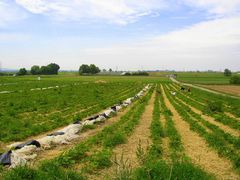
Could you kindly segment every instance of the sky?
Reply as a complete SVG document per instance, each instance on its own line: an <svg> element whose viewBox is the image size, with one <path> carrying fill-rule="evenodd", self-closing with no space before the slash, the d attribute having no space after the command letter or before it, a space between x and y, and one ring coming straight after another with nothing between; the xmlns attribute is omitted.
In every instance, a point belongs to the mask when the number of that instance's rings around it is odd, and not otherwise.
<svg viewBox="0 0 240 180"><path fill-rule="evenodd" d="M24 67L29 69L34 65L45 65L54 62L60 65L62 70L77 70L81 64L95 64L101 68L117 70L178 70L182 71L197 70L223 70L226 68L236 71L240 71L240 0L0 0L0 60L1 68L16 69Z"/></svg>

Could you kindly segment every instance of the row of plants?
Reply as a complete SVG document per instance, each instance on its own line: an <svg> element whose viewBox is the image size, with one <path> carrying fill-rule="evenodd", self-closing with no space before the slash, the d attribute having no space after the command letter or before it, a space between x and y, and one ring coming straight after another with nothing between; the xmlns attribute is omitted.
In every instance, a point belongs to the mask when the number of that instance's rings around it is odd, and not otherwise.
<svg viewBox="0 0 240 180"><path fill-rule="evenodd" d="M18 176L18 179L42 179L43 177L47 179L73 179L77 176L77 179L85 179L84 176L90 173L95 173L101 169L106 168L111 166L112 164L110 159L112 155L113 148L119 144L125 143L127 141L127 137L130 135L134 128L138 123L140 118L143 113L148 102L152 94L153 90L152 88L147 94L147 95L137 101L128 112L121 117L120 120L105 128L101 132L94 136L80 143L73 148L64 153L58 157L52 160L48 160L43 162L35 169L28 167L19 167L10 171L3 173L2 176L5 179L11 179ZM81 164L82 164L81 168L76 168ZM75 168L75 172L71 171ZM46 170L47 166L49 168Z"/></svg>
<svg viewBox="0 0 240 180"><path fill-rule="evenodd" d="M233 162L234 166L238 169L240 166L240 161L239 142L239 138L234 137L224 132L216 126L213 125L206 121L197 114L192 111L189 107L175 98L166 90L166 86L164 87L168 98L174 107L182 117L183 120L187 122L190 126L191 130L197 132L200 136L204 138L209 145L209 146L213 148L217 151L219 155L228 158ZM207 128L211 130L209 132Z"/></svg>
<svg viewBox="0 0 240 180"><path fill-rule="evenodd" d="M195 88L191 87L191 89L192 93L189 93L188 96L195 99L196 100L202 103L206 104L207 101L210 100L217 102L221 102L224 106L224 111L228 111L230 112L238 117L240 117L240 106L239 108L240 99L228 97L229 96L224 96L220 95L205 91ZM176 84L174 84L175 87L180 90L180 87Z"/></svg>
<svg viewBox="0 0 240 180"><path fill-rule="evenodd" d="M199 102L201 98L201 94L199 93L191 97L191 99L188 97L192 95L191 94L186 95L186 94L179 92L178 95L178 97L182 99L193 107L209 115L215 119L217 121L225 125L237 130L240 130L240 122L237 120L224 114L224 109L222 101L214 100L210 98L205 102L205 105L201 104L204 102L198 103L196 102ZM175 90L175 89L173 86L170 87L174 88L173 90ZM191 93L193 94L197 93L195 92ZM226 111L226 108L225 109Z"/></svg>
<svg viewBox="0 0 240 180"><path fill-rule="evenodd" d="M164 102L162 94L160 90L160 86L158 86L154 106L153 117L151 127L151 134L152 144L146 153L143 151L140 143L137 152L141 166L142 167L132 170L126 164L121 166L124 167L121 172L117 174L116 179L134 179L139 180L151 179L155 180L160 179L213 179L213 176L205 172L200 168L191 163L191 162L184 154L184 149L182 145L180 136L175 128L174 123L172 119L172 113L167 108ZM169 145L171 153L171 162L166 162L163 156L163 152L162 141L163 138L169 138ZM164 116L166 119L166 126L165 128L160 120L160 116Z"/></svg>
<svg viewBox="0 0 240 180"><path fill-rule="evenodd" d="M216 134L216 136L222 137L223 138L229 143L235 146L233 147L240 150L240 138L232 135L226 132L220 128L216 125L213 124L206 120L199 114L198 114L191 110L190 106L185 104L187 103L184 101L184 97L183 99L177 98L175 98L175 102L182 107L188 112L188 114L200 122L201 124L209 129Z"/></svg>
<svg viewBox="0 0 240 180"><path fill-rule="evenodd" d="M0 141L8 142L15 140L21 140L29 136L34 135L51 130L70 123L76 120L80 120L98 112L129 97L134 96L143 86L143 84L121 83L111 83L107 84L87 84L79 86L68 87L56 90L49 90L42 92L34 92L23 94L22 97L18 94L1 96L2 102L1 104L5 103L11 105L0 105L1 108L0 113L0 128L1 132L0 137ZM34 109L35 106L36 108L33 112L29 112L29 109ZM60 94L56 92L61 92Z"/></svg>

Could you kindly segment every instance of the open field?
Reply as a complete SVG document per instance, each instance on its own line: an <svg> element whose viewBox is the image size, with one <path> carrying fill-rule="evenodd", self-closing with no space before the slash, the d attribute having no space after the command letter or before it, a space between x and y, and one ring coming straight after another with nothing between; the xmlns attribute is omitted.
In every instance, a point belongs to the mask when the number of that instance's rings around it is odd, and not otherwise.
<svg viewBox="0 0 240 180"><path fill-rule="evenodd" d="M149 83L151 88L145 91L144 95L136 99L128 107L123 107L120 111L103 122L85 126L74 140L66 144L57 144L48 149L39 148L35 151L31 152L30 155L36 154L36 158L30 159L27 166L19 166L11 170L6 167L2 167L0 172L3 179L12 179L16 177L22 179L137 179L240 179L240 106L240 100L203 91L192 87L191 92L180 91L180 86L165 78L153 77L95 77L61 76L45 77L40 81L36 81L36 77L31 76L18 79L4 78L1 91L15 91L0 95L1 101L1 139L2 147L17 140L34 139L40 134L55 130L76 120L82 120L126 99L134 96ZM210 105L215 105L221 103L219 111L213 111ZM35 90L30 89L42 88Z"/></svg>
<svg viewBox="0 0 240 180"><path fill-rule="evenodd" d="M213 90L220 92L221 92L232 95L239 96L240 96L240 86L234 85L200 85L203 87Z"/></svg>
<svg viewBox="0 0 240 180"><path fill-rule="evenodd" d="M218 73L212 72L214 73L202 72L191 72L187 73L176 73L177 75L177 80L188 83L199 84L229 84L230 77L225 77L223 73Z"/></svg>
<svg viewBox="0 0 240 180"><path fill-rule="evenodd" d="M229 84L230 77L226 77L222 72L176 72L172 71L174 72L151 72L150 75L154 77L166 77L167 75L176 74L177 76L177 80L181 81L182 82L196 84L212 85L225 84L223 85ZM234 76L234 73L233 74Z"/></svg>

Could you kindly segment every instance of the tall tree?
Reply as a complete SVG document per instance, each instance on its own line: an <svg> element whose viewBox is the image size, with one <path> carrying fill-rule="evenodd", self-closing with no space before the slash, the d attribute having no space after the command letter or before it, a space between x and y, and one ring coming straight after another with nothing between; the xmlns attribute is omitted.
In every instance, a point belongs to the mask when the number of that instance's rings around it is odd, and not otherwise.
<svg viewBox="0 0 240 180"><path fill-rule="evenodd" d="M224 70L224 75L227 76L231 76L232 74L231 70L227 69Z"/></svg>
<svg viewBox="0 0 240 180"><path fill-rule="evenodd" d="M20 76L25 75L27 74L27 70L25 68L21 68L21 70L20 68L17 74Z"/></svg>
<svg viewBox="0 0 240 180"><path fill-rule="evenodd" d="M79 69L79 73L80 75L87 74L96 74L100 72L99 66L98 68L96 65L92 64L88 65L86 64L82 64Z"/></svg>
<svg viewBox="0 0 240 180"><path fill-rule="evenodd" d="M88 65L84 64L82 64L79 69L79 73L80 75L85 74L89 74L90 72L90 67Z"/></svg>
<svg viewBox="0 0 240 180"><path fill-rule="evenodd" d="M92 74L96 74L100 72L100 70L96 65L92 64L89 66L90 72Z"/></svg>
<svg viewBox="0 0 240 180"><path fill-rule="evenodd" d="M49 75L50 74L50 70L48 66L41 66L40 70L41 74L45 75Z"/></svg>
<svg viewBox="0 0 240 180"><path fill-rule="evenodd" d="M30 72L32 73L30 74L37 75L41 73L40 68L39 66L35 65L33 67L32 65Z"/></svg>
<svg viewBox="0 0 240 180"><path fill-rule="evenodd" d="M52 63L47 66L49 69L49 74L58 74L58 72L60 68L60 66L59 65L55 63Z"/></svg>

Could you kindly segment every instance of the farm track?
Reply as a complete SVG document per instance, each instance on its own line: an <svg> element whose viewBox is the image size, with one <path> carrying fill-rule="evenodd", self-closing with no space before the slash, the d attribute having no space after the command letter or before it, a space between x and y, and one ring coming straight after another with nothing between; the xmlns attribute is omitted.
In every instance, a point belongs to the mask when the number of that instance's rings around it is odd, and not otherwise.
<svg viewBox="0 0 240 180"><path fill-rule="evenodd" d="M203 114L202 111L199 110L192 106L188 104L184 101L181 99L177 97L175 98L177 99L182 103L189 107L192 111L199 115L201 115L202 118L210 123L215 125L217 126L224 131L236 137L239 137L240 136L240 132L237 130L230 128L230 127L223 124L214 120L215 119L211 117Z"/></svg>
<svg viewBox="0 0 240 180"><path fill-rule="evenodd" d="M129 166L132 168L135 168L139 166L139 164L138 159L136 154L138 147L139 149L139 144L141 145L141 149L142 147L145 153L151 144L151 140L150 136L151 136L150 128L151 124L154 105L155 95L155 91L152 95L151 99L150 99L142 116L141 116L139 124L136 126L131 136L128 138L127 143L118 145L113 151L113 155L111 159L114 163L115 158L118 161L122 158L123 161L127 161ZM113 164L110 168L103 170L96 176L90 176L89 179L96 179L94 180L103 179L113 179L114 170L116 170L117 166L117 165L113 163Z"/></svg>
<svg viewBox="0 0 240 180"><path fill-rule="evenodd" d="M190 128L189 124L184 121L170 102L166 95L165 90L164 92L163 87L161 87L163 93L164 99L166 105L170 110L173 114L173 119L175 122L175 126L178 132L180 133L182 140L183 145L186 153L191 159L195 164L199 165L205 170L213 174L218 178L216 179L238 179L240 178L237 174L233 169L233 165L232 164L229 160L219 157L217 153L213 150L209 148L206 142L196 133L190 130Z"/></svg>
<svg viewBox="0 0 240 180"><path fill-rule="evenodd" d="M39 152L38 155L37 159L36 159L31 163L35 165L34 166L38 164L42 161L44 160L48 160L53 159L71 148L90 137L92 137L104 129L104 128L113 124L116 122L130 110L134 103L125 109L119 112L118 113L117 115L107 120L103 123L98 124L96 128L94 129L90 129L84 132L80 132L79 137L73 141L72 140L71 144L58 146L54 148L47 150Z"/></svg>

